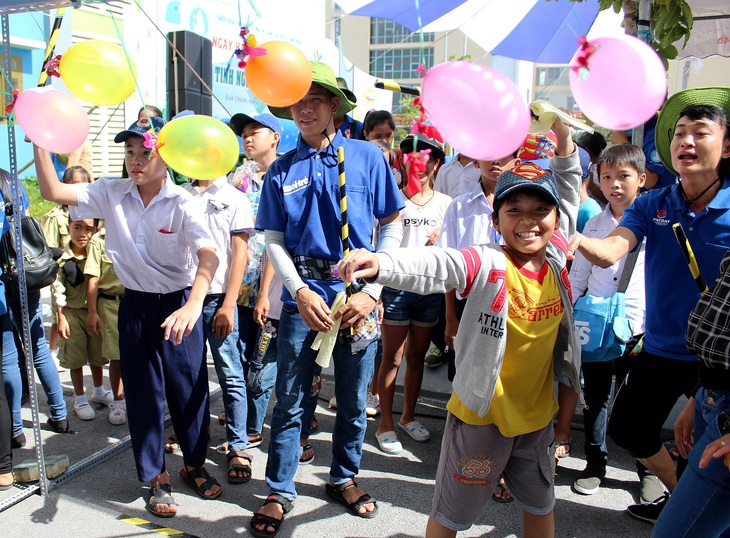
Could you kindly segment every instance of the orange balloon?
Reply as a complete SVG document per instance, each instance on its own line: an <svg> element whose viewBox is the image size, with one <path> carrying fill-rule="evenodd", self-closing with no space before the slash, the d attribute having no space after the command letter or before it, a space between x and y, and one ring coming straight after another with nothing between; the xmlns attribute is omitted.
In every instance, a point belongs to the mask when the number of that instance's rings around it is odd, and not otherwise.
<svg viewBox="0 0 730 538"><path fill-rule="evenodd" d="M267 50L267 54L251 58L246 61L245 78L248 87L252 94L265 104L277 107L287 107L299 101L308 91L312 82L312 75L310 63L302 52L292 44L282 41L271 41L257 46Z"/></svg>

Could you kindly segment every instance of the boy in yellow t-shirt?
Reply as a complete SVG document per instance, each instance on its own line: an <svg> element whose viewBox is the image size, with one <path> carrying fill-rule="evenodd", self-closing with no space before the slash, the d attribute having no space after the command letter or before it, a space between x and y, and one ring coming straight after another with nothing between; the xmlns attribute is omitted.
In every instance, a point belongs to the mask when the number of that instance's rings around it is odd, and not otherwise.
<svg viewBox="0 0 730 538"><path fill-rule="evenodd" d="M493 222L505 243L458 249L397 249L374 254L361 249L349 254L338 266L343 279L371 278L378 283L416 293L443 293L455 289L467 299L455 341L456 369L439 460L433 504L426 531L426 537L452 537L471 526L494 491L501 473L522 514L524 536L554 536L554 432L552 420L558 409L552 382L557 378L579 391L580 345L573 330L571 291L566 268L567 237L575 230L581 179L579 160L568 128L561 121L552 126L559 140L550 173L533 164L522 164L502 174L495 188Z"/></svg>
<svg viewBox="0 0 730 538"><path fill-rule="evenodd" d="M102 228L97 234L93 236L89 245L87 260L83 271L87 278L88 312L86 324L87 331L102 337L102 357L109 361L109 372L110 384L114 399L109 405L110 410L108 418L109 422L115 425L120 425L126 422L126 405L124 400L119 347L118 316L119 307L125 288L117 276L114 267L105 250L106 229Z"/></svg>

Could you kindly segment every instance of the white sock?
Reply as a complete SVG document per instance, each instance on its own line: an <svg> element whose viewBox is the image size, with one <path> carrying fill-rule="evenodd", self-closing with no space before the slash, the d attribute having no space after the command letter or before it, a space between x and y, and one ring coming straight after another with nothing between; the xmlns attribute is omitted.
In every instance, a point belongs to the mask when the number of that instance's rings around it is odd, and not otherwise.
<svg viewBox="0 0 730 538"><path fill-rule="evenodd" d="M75 397L75 401L77 405L81 405L86 404L88 403L88 399L86 395L77 396Z"/></svg>
<svg viewBox="0 0 730 538"><path fill-rule="evenodd" d="M103 385L98 387L95 386L93 391L93 395L96 396L102 396L108 392L104 387Z"/></svg>

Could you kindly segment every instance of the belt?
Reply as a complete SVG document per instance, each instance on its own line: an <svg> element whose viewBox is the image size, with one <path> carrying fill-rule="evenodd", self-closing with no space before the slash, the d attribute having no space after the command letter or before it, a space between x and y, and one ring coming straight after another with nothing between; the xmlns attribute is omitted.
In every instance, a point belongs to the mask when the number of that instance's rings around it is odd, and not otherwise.
<svg viewBox="0 0 730 538"><path fill-rule="evenodd" d="M98 297L103 299L115 301L121 301L122 297L122 295L112 295L101 292L98 292Z"/></svg>
<svg viewBox="0 0 730 538"><path fill-rule="evenodd" d="M333 276L338 273L332 270L337 268L339 261L335 261L320 259L299 255L295 255L293 258L296 270L301 277L326 281L341 281L340 276ZM364 280L360 279L358 281L351 283L352 294L359 292L366 283Z"/></svg>
<svg viewBox="0 0 730 538"><path fill-rule="evenodd" d="M301 255L294 255L293 260L298 274L303 277L319 280L338 280L340 279L332 274L332 270L337 267L338 261L334 260L319 259Z"/></svg>

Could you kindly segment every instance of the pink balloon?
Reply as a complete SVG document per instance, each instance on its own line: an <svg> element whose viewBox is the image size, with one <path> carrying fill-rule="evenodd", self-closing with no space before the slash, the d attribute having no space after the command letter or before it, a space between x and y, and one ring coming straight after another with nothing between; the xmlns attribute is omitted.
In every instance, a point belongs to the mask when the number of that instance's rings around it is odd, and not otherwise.
<svg viewBox="0 0 730 538"><path fill-rule="evenodd" d="M595 123L608 129L625 130L643 124L661 108L667 91L666 73L661 60L654 50L644 42L632 36L597 37L589 42L597 48L587 59L587 76L581 76L580 71L571 69L569 76L570 88L576 103L584 114ZM581 54L580 49L571 62L571 66L577 65L577 60Z"/></svg>
<svg viewBox="0 0 730 538"><path fill-rule="evenodd" d="M72 97L49 86L28 89L19 94L14 109L17 123L21 126L30 140L39 147L53 153L64 154L78 149L87 139L89 132L89 120L85 109Z"/></svg>
<svg viewBox="0 0 730 538"><path fill-rule="evenodd" d="M445 141L461 153L477 160L495 160L508 156L519 148L528 132L530 120L529 110L518 89L511 80L494 69L478 64L460 61L450 61L436 65L428 71L423 82L423 104L433 124L443 136Z"/></svg>

